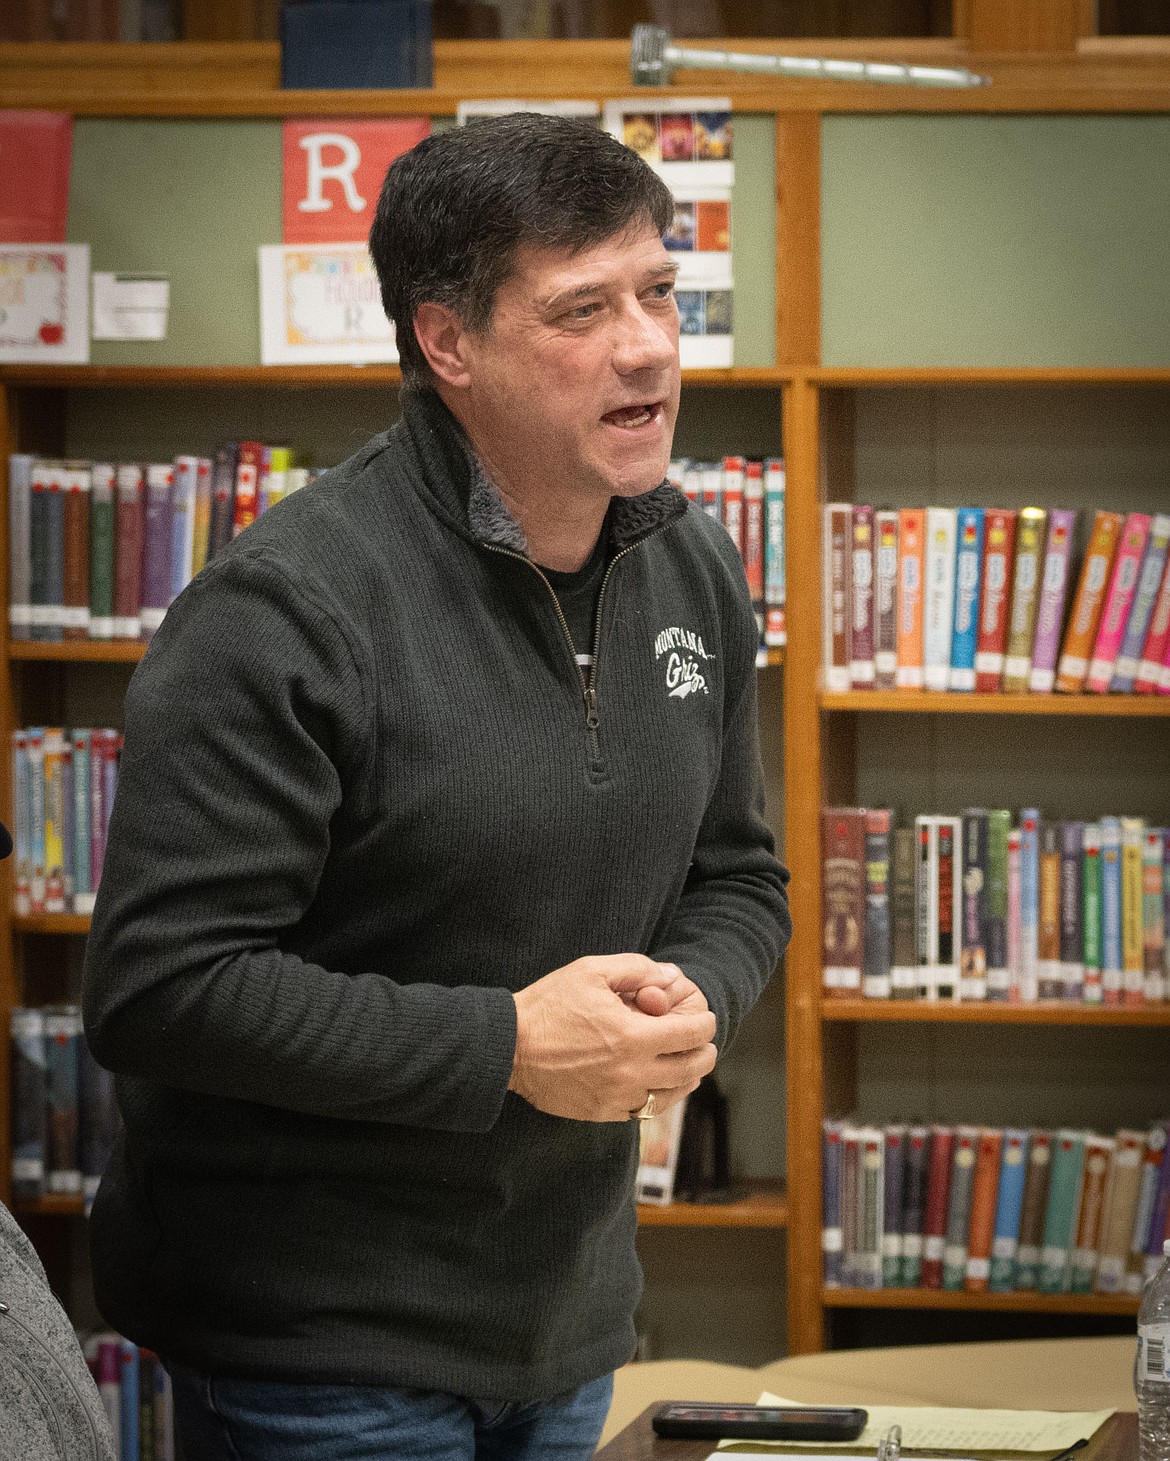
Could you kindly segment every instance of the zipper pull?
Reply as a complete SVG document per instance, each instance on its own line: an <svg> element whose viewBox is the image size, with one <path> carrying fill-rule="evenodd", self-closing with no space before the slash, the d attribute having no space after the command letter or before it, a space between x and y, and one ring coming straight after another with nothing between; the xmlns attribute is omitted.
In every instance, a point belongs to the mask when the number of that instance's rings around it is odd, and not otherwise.
<svg viewBox="0 0 1170 1461"><path fill-rule="evenodd" d="M599 722L596 705L596 691L591 685L584 690L584 696L586 708L586 725L589 730L594 731L598 728Z"/></svg>

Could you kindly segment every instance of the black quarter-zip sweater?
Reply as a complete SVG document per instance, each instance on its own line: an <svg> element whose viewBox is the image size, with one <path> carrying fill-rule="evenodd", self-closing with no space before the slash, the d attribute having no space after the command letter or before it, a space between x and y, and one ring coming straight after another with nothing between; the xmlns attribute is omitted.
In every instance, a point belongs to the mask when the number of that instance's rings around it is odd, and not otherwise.
<svg viewBox="0 0 1170 1461"><path fill-rule="evenodd" d="M785 883L763 815L754 678L755 629L741 565L727 534L668 486L613 504L592 686L584 686L552 594L437 396L404 391L402 420L312 487L273 508L217 557L173 606L129 687L119 785L86 962L85 1026L97 1059L117 1072L125 1129L92 1211L92 1243L98 1303L110 1324L174 1360L215 1372L299 1380L404 1385L522 1401L564 1392L629 1359L640 1276L634 1249L637 1122L593 1124L547 1116L507 1090L515 1047L514 991L583 955L637 951L677 963L706 993L724 1047L770 976L790 932Z"/></svg>

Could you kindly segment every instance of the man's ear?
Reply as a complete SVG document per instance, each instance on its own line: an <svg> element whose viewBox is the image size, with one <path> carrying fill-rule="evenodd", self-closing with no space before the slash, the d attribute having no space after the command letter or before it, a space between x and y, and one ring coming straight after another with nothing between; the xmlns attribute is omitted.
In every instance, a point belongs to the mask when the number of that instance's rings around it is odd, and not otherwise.
<svg viewBox="0 0 1170 1461"><path fill-rule="evenodd" d="M457 388L466 386L469 380L469 373L464 350L465 331L459 318L450 307L436 302L424 302L417 307L413 324L416 339L433 373L440 381Z"/></svg>

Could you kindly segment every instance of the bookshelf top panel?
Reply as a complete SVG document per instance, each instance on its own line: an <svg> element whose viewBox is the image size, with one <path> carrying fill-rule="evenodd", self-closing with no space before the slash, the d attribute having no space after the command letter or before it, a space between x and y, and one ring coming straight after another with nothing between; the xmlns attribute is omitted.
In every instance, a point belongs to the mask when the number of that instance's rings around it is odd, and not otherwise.
<svg viewBox="0 0 1170 1461"><path fill-rule="evenodd" d="M968 693L896 690L862 690L845 692L820 692L818 702L823 711L960 714L1155 717L1170 716L1170 695L1137 695Z"/></svg>

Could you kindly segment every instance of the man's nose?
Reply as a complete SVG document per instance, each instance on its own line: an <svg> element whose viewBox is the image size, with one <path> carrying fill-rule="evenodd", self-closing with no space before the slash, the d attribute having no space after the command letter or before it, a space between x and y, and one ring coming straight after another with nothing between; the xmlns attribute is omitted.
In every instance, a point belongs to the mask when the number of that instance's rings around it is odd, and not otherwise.
<svg viewBox="0 0 1170 1461"><path fill-rule="evenodd" d="M623 375L645 370L662 370L670 367L677 359L677 314L668 313L660 307L656 314L650 313L637 301L621 315L618 324L613 356L615 368Z"/></svg>

